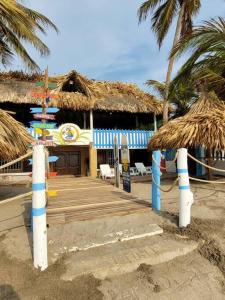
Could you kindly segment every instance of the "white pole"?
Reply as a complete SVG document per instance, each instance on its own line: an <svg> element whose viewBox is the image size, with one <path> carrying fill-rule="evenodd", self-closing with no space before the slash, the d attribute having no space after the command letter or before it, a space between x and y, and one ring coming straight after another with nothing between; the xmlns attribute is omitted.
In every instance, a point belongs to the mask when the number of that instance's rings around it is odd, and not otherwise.
<svg viewBox="0 0 225 300"><path fill-rule="evenodd" d="M34 268L40 268L41 271L45 270L48 266L47 249L47 238L46 215L46 188L45 165L45 151L43 145L35 145L33 148L33 158L32 162L33 166L32 171L32 188L33 192L32 201L32 208L33 230L33 248Z"/></svg>
<svg viewBox="0 0 225 300"><path fill-rule="evenodd" d="M154 114L154 132L158 131L157 130L157 118L155 112Z"/></svg>
<svg viewBox="0 0 225 300"><path fill-rule="evenodd" d="M83 128L86 129L87 125L86 127L86 112L83 112L83 122L84 120L83 124Z"/></svg>
<svg viewBox="0 0 225 300"><path fill-rule="evenodd" d="M187 152L187 148L180 148L182 149L178 149L177 168L179 179L179 227L185 227L190 224L191 220L191 206L193 203L193 195L190 189L188 170Z"/></svg>
<svg viewBox="0 0 225 300"><path fill-rule="evenodd" d="M90 113L90 128L93 132L93 111L91 108Z"/></svg>

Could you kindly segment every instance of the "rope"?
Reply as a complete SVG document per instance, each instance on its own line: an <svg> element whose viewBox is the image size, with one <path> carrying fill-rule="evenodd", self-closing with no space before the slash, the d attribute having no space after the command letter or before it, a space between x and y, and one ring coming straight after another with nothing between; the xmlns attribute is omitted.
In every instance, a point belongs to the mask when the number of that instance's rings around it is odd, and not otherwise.
<svg viewBox="0 0 225 300"><path fill-rule="evenodd" d="M166 168L158 164L158 163L155 159L153 155L152 158L152 159L157 166L161 169L165 169L166 171Z"/></svg>
<svg viewBox="0 0 225 300"><path fill-rule="evenodd" d="M26 154L20 157L19 158L12 161L1 166L0 165L0 169L3 169L16 163L24 159L25 158L30 157L32 155L32 151L31 151Z"/></svg>
<svg viewBox="0 0 225 300"><path fill-rule="evenodd" d="M193 160L207 168L210 169L221 172L225 172L225 170L212 167L208 165L207 165L204 163L200 161L188 153L186 154Z"/></svg>
<svg viewBox="0 0 225 300"><path fill-rule="evenodd" d="M30 192L20 195L18 195L14 197L1 201L0 200L0 205L8 203L12 201L27 197L32 195L32 192Z"/></svg>
<svg viewBox="0 0 225 300"><path fill-rule="evenodd" d="M171 191L175 186L179 179L180 178L176 178L169 189L165 190L160 187L162 186L160 186L156 183L153 174L152 176L152 180L154 183L160 190L161 191L166 193Z"/></svg>
<svg viewBox="0 0 225 300"><path fill-rule="evenodd" d="M167 170L166 169L166 167L160 166L156 160L155 159L153 155L152 158L152 159L157 166L161 169ZM173 160L169 162L171 163L167 165L167 168L171 166L172 166L172 164L176 161L178 154L177 152Z"/></svg>
<svg viewBox="0 0 225 300"><path fill-rule="evenodd" d="M201 182L207 183L220 184L225 184L225 181L214 181L199 179L197 178L189 177L190 180Z"/></svg>

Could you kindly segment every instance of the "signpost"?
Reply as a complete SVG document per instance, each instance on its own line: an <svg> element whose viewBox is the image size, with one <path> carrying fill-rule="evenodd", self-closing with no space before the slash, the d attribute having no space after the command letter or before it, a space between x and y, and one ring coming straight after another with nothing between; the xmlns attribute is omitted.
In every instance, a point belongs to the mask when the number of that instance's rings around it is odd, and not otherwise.
<svg viewBox="0 0 225 300"><path fill-rule="evenodd" d="M32 165L33 196L32 201L32 211L31 215L32 219L31 224L33 224L33 242L34 266L42 270L46 269L48 265L47 256L47 239L46 216L46 208L47 202L46 200L47 196L57 196L57 191L48 191L47 182L46 178L57 176L57 172L50 172L49 167L49 163L57 162L58 158L57 156L49 156L47 146L55 146L47 129L53 129L56 127L56 123L52 122L46 122L49 120L55 120L55 116L49 114L59 112L59 109L55 107L49 108L48 105L52 98L58 98L57 94L51 93L48 89L54 89L57 85L48 82L48 69L45 70L45 81L35 83L40 88L31 92L31 96L42 99L42 107L34 107L30 109L32 114L34 114L34 119L38 120L30 122L36 133L40 134L42 138L33 142L33 159L30 159L28 163Z"/></svg>
<svg viewBox="0 0 225 300"><path fill-rule="evenodd" d="M122 135L121 146L121 156L122 168L123 186L123 190L129 193L131 192L131 185L130 168L130 161L128 144L126 135Z"/></svg>
<svg viewBox="0 0 225 300"><path fill-rule="evenodd" d="M120 182L120 178L119 161L119 150L117 138L115 135L114 140L114 162L115 178L115 186L119 188Z"/></svg>
<svg viewBox="0 0 225 300"><path fill-rule="evenodd" d="M47 147L51 147L56 145L55 144L52 140L45 140L47 141L40 140L36 140L32 143L33 147L35 145L43 145Z"/></svg>
<svg viewBox="0 0 225 300"><path fill-rule="evenodd" d="M48 93L36 91L32 91L30 95L35 98L41 98L45 100L46 98L46 97L57 99L58 97L58 95L53 93L47 92Z"/></svg>
<svg viewBox="0 0 225 300"><path fill-rule="evenodd" d="M48 158L48 162L52 162L50 163L55 162L60 158L56 156L49 156ZM29 165L32 165L33 164L33 160L31 159L27 160L29 161Z"/></svg>
<svg viewBox="0 0 225 300"><path fill-rule="evenodd" d="M45 123L38 121L34 121L30 122L30 123L33 128L48 129L52 129L56 128L56 123L46 123L45 121Z"/></svg>
<svg viewBox="0 0 225 300"><path fill-rule="evenodd" d="M41 114L35 114L32 116L36 119L40 119L51 120L55 120L55 116L53 115L47 114L43 114L39 113Z"/></svg>
<svg viewBox="0 0 225 300"><path fill-rule="evenodd" d="M47 107L46 109L46 113L56 113L60 110L56 107ZM38 113L42 113L43 109L40 107L33 107L35 108L30 108L31 112L32 113L36 113L34 114Z"/></svg>

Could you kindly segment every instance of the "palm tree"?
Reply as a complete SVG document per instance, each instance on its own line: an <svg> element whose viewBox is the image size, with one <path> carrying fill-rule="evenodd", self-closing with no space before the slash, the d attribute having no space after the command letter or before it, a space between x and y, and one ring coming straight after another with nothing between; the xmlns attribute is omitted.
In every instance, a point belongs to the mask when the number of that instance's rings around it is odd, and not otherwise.
<svg viewBox="0 0 225 300"><path fill-rule="evenodd" d="M19 55L23 61L29 69L38 69L38 67L34 60L30 57L23 44L24 43L30 44L35 47L38 52L43 56L49 54L50 52L49 48L39 39L37 35L37 31L47 34L45 29L49 27L54 29L57 33L59 29L46 17L44 15L26 7L19 3L15 0L0 0L0 58L1 62L4 66L8 65L11 61L15 54Z"/></svg>
<svg viewBox="0 0 225 300"><path fill-rule="evenodd" d="M201 4L201 0L146 0L141 6L138 11L139 22L145 21L150 13L154 13L151 19L153 33L154 31L156 35L159 47L161 47L162 43L170 28L175 17L178 16L177 20L176 29L175 33L172 47L174 47L177 43L181 37L191 32L192 28L192 17L197 14L200 8ZM171 81L171 77L174 63L174 57L172 56L169 60L168 68L166 78L164 98L163 105L163 121L165 124L168 120L168 106L169 86Z"/></svg>
<svg viewBox="0 0 225 300"><path fill-rule="evenodd" d="M177 55L178 57L186 51L192 49L192 54L183 66L174 80L178 84L184 82L190 76L195 78L195 81L201 82L209 90L213 89L216 93L224 99L225 85L225 21L222 17L203 22L203 24L194 28L192 33L188 35L179 41L172 52L171 56Z"/></svg>
<svg viewBox="0 0 225 300"><path fill-rule="evenodd" d="M198 95L195 88L194 83L191 77L188 78L190 79L183 82L178 82L178 84L177 84L173 81L171 82L169 87L168 102L175 106L175 110L173 114L173 118L184 115L188 112L192 104L198 99ZM148 80L146 83L147 86L154 89L159 95L162 100L164 96L166 84L164 82L160 82L155 80Z"/></svg>

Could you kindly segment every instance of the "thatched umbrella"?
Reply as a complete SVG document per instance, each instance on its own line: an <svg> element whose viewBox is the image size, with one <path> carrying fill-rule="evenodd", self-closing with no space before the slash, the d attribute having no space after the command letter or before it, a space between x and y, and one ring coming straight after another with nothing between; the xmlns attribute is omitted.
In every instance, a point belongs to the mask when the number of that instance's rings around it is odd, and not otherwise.
<svg viewBox="0 0 225 300"><path fill-rule="evenodd" d="M225 106L223 102L218 99L217 95L213 92L205 93L203 92L197 101L197 102L194 103L189 111L186 115L192 115L196 113L207 113L216 110L224 111L225 110Z"/></svg>
<svg viewBox="0 0 225 300"><path fill-rule="evenodd" d="M3 110L0 109L0 159L9 160L20 156L26 153L28 148L28 144L32 142L32 138L27 132L23 125L17 121L11 116Z"/></svg>
<svg viewBox="0 0 225 300"><path fill-rule="evenodd" d="M203 146L207 149L211 150L216 149L225 150L225 113L218 110L214 110L214 111L206 113L201 113L190 115L183 116L169 122L158 130L154 135L150 141L148 146L149 150L160 149L173 149Z"/></svg>
<svg viewBox="0 0 225 300"><path fill-rule="evenodd" d="M148 147L149 150L162 149L176 149L184 147L186 148L191 147L203 146L207 149L211 150L216 149L225 150L225 105L220 101L218 99L214 93L209 93L209 95L203 94L186 115L170 121L159 129L150 140Z"/></svg>

